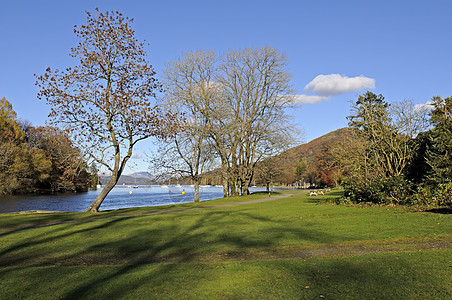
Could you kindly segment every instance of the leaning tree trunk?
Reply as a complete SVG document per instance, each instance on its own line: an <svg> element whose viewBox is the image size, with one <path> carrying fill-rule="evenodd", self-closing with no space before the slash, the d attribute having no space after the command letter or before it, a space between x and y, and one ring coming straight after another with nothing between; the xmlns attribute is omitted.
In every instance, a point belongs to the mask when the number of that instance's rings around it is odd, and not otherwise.
<svg viewBox="0 0 452 300"><path fill-rule="evenodd" d="M128 149L128 153L121 162L120 155L119 147L117 144L117 150L115 156L115 165L112 171L112 176L109 181L99 194L94 201L88 208L85 212L98 212L101 205L104 200L108 194L114 187L117 183L122 173L127 162L132 154L132 142Z"/></svg>
<svg viewBox="0 0 452 300"><path fill-rule="evenodd" d="M88 208L85 212L99 212L99 208L104 200L108 194L114 187L116 185L118 176L117 175L113 175L109 181L104 187L100 193L93 202Z"/></svg>

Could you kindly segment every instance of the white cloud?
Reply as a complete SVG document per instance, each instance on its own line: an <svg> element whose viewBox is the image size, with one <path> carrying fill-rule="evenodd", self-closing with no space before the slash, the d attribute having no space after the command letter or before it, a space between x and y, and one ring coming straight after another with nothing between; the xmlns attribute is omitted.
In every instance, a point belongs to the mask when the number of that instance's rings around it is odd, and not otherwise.
<svg viewBox="0 0 452 300"><path fill-rule="evenodd" d="M319 103L324 101L329 100L330 97L325 96L309 95L294 95L293 97L293 101L298 104L312 104Z"/></svg>
<svg viewBox="0 0 452 300"><path fill-rule="evenodd" d="M434 109L433 102L431 101L427 101L426 103L422 104L416 104L414 107L414 111L417 112L424 110L428 111L432 111Z"/></svg>
<svg viewBox="0 0 452 300"><path fill-rule="evenodd" d="M131 157L129 158L132 159L142 159L143 157L143 155L139 154L133 153Z"/></svg>
<svg viewBox="0 0 452 300"><path fill-rule="evenodd" d="M362 75L355 77L351 77L343 76L339 74L330 74L326 75L319 75L316 77L309 83L305 86L305 90L315 93L321 96L328 96L337 95L348 92L357 91L367 88L371 89L375 88L375 79L369 78Z"/></svg>

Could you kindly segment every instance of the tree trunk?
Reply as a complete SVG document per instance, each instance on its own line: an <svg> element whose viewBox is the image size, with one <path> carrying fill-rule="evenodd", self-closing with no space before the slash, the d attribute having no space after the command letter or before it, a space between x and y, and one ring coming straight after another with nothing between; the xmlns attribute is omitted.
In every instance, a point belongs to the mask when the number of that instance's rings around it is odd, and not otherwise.
<svg viewBox="0 0 452 300"><path fill-rule="evenodd" d="M230 196L235 197L233 196L238 196L237 185L235 184L237 184L236 180L231 180L229 181L230 191Z"/></svg>
<svg viewBox="0 0 452 300"><path fill-rule="evenodd" d="M100 193L93 202L88 208L85 212L99 212L99 208L106 197L111 190L113 189L116 184L117 180L117 175L113 175L109 181L104 187Z"/></svg>
<svg viewBox="0 0 452 300"><path fill-rule="evenodd" d="M194 202L196 203L200 202L199 197L199 180L195 180L194 183Z"/></svg>
<svg viewBox="0 0 452 300"><path fill-rule="evenodd" d="M247 170L245 177L243 181L243 191L242 195L250 195L249 187L250 187L252 182L254 173L253 170Z"/></svg>
<svg viewBox="0 0 452 300"><path fill-rule="evenodd" d="M229 187L230 189L229 183L229 179L227 167L223 162L222 166L222 170L223 186L223 197L225 198L229 197Z"/></svg>
<svg viewBox="0 0 452 300"><path fill-rule="evenodd" d="M115 154L115 166L112 172L112 176L109 181L99 194L94 201L88 208L85 212L98 212L101 205L104 200L108 194L114 187L117 183L121 175L128 160L132 154L132 146L129 146L128 153L121 162L120 157L120 152L118 148Z"/></svg>

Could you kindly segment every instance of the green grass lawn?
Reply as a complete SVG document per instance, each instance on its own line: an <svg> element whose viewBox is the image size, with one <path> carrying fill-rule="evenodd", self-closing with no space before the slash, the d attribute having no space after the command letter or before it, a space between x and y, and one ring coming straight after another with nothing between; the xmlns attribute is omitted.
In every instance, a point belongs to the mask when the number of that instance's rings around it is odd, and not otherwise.
<svg viewBox="0 0 452 300"><path fill-rule="evenodd" d="M319 298L336 299L450 299L452 295L452 223L451 214L420 212L401 207L355 207L318 204L322 197L309 197L303 192L291 197L265 202L231 206L220 206L265 198L265 194L173 206L129 209L92 214L74 213L30 214L0 214L0 299L92 299L115 298L146 299L315 299ZM338 192L323 197L337 197Z"/></svg>

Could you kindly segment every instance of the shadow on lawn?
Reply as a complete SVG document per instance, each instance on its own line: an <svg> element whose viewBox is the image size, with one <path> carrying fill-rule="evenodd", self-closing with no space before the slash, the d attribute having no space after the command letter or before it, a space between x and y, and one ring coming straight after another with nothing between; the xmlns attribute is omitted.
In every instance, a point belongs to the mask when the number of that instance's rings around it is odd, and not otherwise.
<svg viewBox="0 0 452 300"><path fill-rule="evenodd" d="M426 212L442 214L452 214L452 208L434 208L436 209L432 209L426 210Z"/></svg>
<svg viewBox="0 0 452 300"><path fill-rule="evenodd" d="M76 224L65 224L48 228L41 234L19 242L0 251L0 266L24 268L39 266L88 266L107 265L112 266L107 273L93 273L88 283L86 280L70 281L74 286L70 292L62 296L67 299L91 297L93 290L108 286L108 290L102 293L102 298L126 296L129 291L151 282L157 283L161 280L167 280L168 273L178 266L171 263L224 261L224 256L234 256L235 260L246 259L242 255L257 249L261 252L278 244L282 237L292 236L302 241L323 242L327 240L334 241L336 236L316 231L311 228L292 228L284 221L274 220L247 212L246 208L240 211L218 210L201 213L194 223L184 226L180 220L186 216L193 217L194 210L164 215L127 217ZM108 230L108 232L118 232L118 236L110 238L99 237L99 242L90 241L76 253L70 251L71 242L80 247L80 239L91 235L96 236L98 230ZM242 222L266 225L256 228L257 236L240 230ZM132 277L145 264L171 262L162 264L155 264L153 271L145 272L142 277ZM16 270L9 268L1 270L0 275ZM121 276L131 276L134 280L121 280ZM52 280L42 282L42 285L52 285ZM80 228L74 230L73 225ZM231 250L227 253L223 248ZM66 240L74 238L73 242ZM66 252L71 254L61 256ZM34 247L41 250L34 251ZM196 284L196 277L192 280ZM33 229L20 229L24 231Z"/></svg>
<svg viewBox="0 0 452 300"><path fill-rule="evenodd" d="M118 239L114 241L95 245L78 254L82 256L101 252L114 250L114 255L119 268L107 275L97 277L85 284L80 285L65 296L65 299L84 298L91 294L90 289L105 286L112 286L111 282L120 282L101 294L106 298L110 297L119 298L127 295L131 291L151 282L156 284L168 280L168 274L178 266L173 263L196 262L222 260L222 256L231 254L221 250L222 246L231 249L243 250L250 249L263 249L275 245L280 237L286 234L296 235L301 239L314 241L327 238L324 233L315 232L311 230L291 229L285 227L283 222L278 221L244 212L215 211L202 214L200 218L190 226L184 228L176 222L163 227L136 230L133 235ZM273 225L262 230L258 238L240 234L240 230L234 229L228 230L224 229L236 226L242 220L249 220L269 223ZM171 262L156 265L153 271L133 280L117 280L121 276L130 276L144 265L157 262ZM184 217L185 213L172 215L177 219ZM194 288L200 274L192 279ZM222 234L208 234L219 230ZM189 289L191 285L187 285L184 289ZM140 219L146 217L136 217Z"/></svg>
<svg viewBox="0 0 452 300"><path fill-rule="evenodd" d="M385 299L396 298L418 298L421 294L412 286L419 286L419 279L415 270L412 270L412 265L400 257L391 258L383 257L362 257L355 260L349 259L314 260L299 264L290 260L274 261L270 262L269 270L286 270L289 277L296 278L294 289L297 290L298 298L303 299L314 299L318 298L335 299L344 299L377 298ZM402 282L404 286L400 285Z"/></svg>
<svg viewBox="0 0 452 300"><path fill-rule="evenodd" d="M67 224L51 227L46 231L38 235L34 235L31 230L38 228L33 226L13 230L3 235L19 233L28 234L24 232L30 231L31 236L25 240L8 247L0 249L0 267L27 265L29 264L33 266L42 266L53 265L58 262L55 258L58 254L59 250L63 250L57 246L51 247L47 247L47 253L40 252L38 253L31 251L24 251L24 249L45 244L57 243L59 240L78 234L106 228L111 226L116 223L124 221L131 217L125 217L116 219L109 220L104 223L87 228L81 228L77 230L69 229L66 226L75 226L72 224ZM4 272L0 271L0 275ZM18 251L20 253L14 253Z"/></svg>
<svg viewBox="0 0 452 300"><path fill-rule="evenodd" d="M234 260L246 259L246 254L257 250L262 253L280 244L281 239L288 236L297 238L300 242L304 241L321 243L334 242L338 238L338 234L330 234L307 227L293 228L292 223L260 216L249 212L245 208L239 211L221 210L203 211L195 221L189 225L183 225L182 219L188 216L192 219L196 211L185 211L164 215L127 217L90 221L74 224L64 224L48 228L39 235L33 236L33 228L17 229L14 233L20 232L29 234L30 238L0 250L0 267L18 267L0 270L0 274L14 271L18 268L25 268L37 266L77 266L77 272L84 272L83 266L92 266L109 265L108 272L95 273L95 268L88 277L89 281L83 278L69 282L73 285L71 291L61 296L66 299L83 298L92 297L94 291L102 290L102 298L127 296L128 292L143 285L155 284L172 279L169 274L179 266L175 263L224 261L225 255ZM70 251L72 242L79 246L81 239L99 234L97 230L117 232L117 236L110 238L99 237L98 242L89 241L79 251ZM249 222L266 225L256 228L257 235L248 234L240 229ZM152 271L143 272L143 276L134 276L144 265L154 263ZM41 283L49 289L57 289L50 278ZM202 274L196 273L191 285L196 286L197 281ZM53 246L42 246L49 243ZM33 251L34 247L41 250ZM74 238L73 242L66 240ZM227 253L223 248L229 249ZM62 256L65 252L70 254Z"/></svg>

